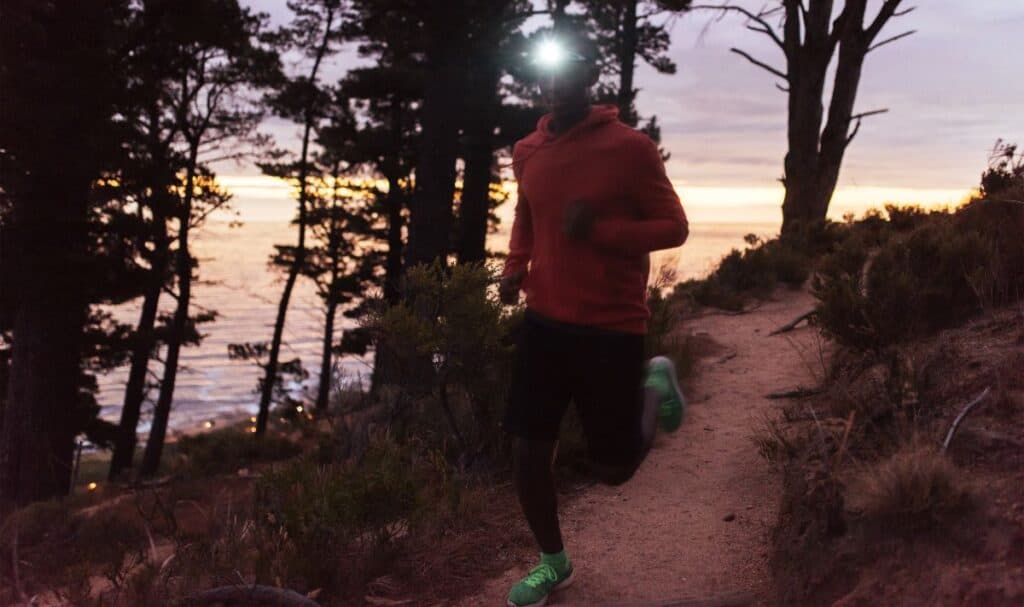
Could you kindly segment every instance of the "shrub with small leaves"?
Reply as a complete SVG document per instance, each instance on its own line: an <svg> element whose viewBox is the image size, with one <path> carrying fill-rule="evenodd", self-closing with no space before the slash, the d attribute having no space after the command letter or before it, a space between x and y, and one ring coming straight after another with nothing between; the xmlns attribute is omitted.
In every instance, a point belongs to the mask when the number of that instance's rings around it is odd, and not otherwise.
<svg viewBox="0 0 1024 607"><path fill-rule="evenodd" d="M403 302L386 308L367 320L366 325L373 335L378 354L379 382L398 391L395 429L402 435L432 430L464 455L492 448L501 442L497 413L503 405L510 375L512 355L510 336L519 315L506 311L492 287L498 279L489 268L479 265L463 265L447 268L436 265L411 268L406 276Z"/></svg>
<svg viewBox="0 0 1024 607"><path fill-rule="evenodd" d="M184 472L197 475L209 475L223 473L232 473L241 468L247 468L256 463L283 460L297 455L301 449L298 445L282 437L268 435L254 441L253 435L238 428L229 428L205 433L183 436L178 443L178 453L185 457Z"/></svg>
<svg viewBox="0 0 1024 607"><path fill-rule="evenodd" d="M272 582L277 579L287 580L290 587L306 589L322 588L329 592L339 592L351 584L361 584L368 580L378 559L415 525L420 506L419 489L423 480L416 477L423 466L413 462L394 444L382 443L374 446L357 466L349 468L339 465L323 465L308 459L297 460L267 473L257 484L255 496L255 541L262 547L257 557L257 578Z"/></svg>
<svg viewBox="0 0 1024 607"><path fill-rule="evenodd" d="M955 213L935 212L926 214L915 211L898 213L892 208L887 210L897 226L885 237L865 229L852 236L823 261L812 283L812 290L818 300L816 320L825 332L839 343L859 349L874 350L960 323L982 309L1019 300L1024 293L1024 241L1019 238L1024 225L1024 207L978 199ZM870 249L871 241L879 243L876 249Z"/></svg>
<svg viewBox="0 0 1024 607"><path fill-rule="evenodd" d="M811 258L803 249L790 243L775 239L766 241L755 235L751 234L744 237L748 247L742 251L734 249L723 258L716 269L706 279L685 281L676 288L675 297L692 297L698 304L730 310L741 310L750 298L767 296L780 282L792 288L800 288L810 276Z"/></svg>

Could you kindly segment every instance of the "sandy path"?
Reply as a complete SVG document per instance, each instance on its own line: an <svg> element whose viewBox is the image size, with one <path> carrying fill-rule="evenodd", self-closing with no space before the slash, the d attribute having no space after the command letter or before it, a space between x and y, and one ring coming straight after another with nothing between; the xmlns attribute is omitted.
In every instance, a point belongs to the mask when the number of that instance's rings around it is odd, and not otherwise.
<svg viewBox="0 0 1024 607"><path fill-rule="evenodd" d="M577 570L576 584L553 598L548 605L647 605L671 599L699 598L738 593L760 594L766 589L768 533L776 517L780 480L759 455L750 437L772 405L763 396L769 392L812 384L817 348L813 330L804 327L784 336L767 337L768 332L811 308L813 300L804 292L778 291L775 300L744 316L714 315L687 322L681 330L707 333L734 357L723 362L723 352L701 360L698 377L683 426L675 435L659 436L652 453L632 481L621 487L594 486L561 509L562 522L567 548ZM483 592L463 605L503 605L508 588L524 571L512 570L487 585Z"/></svg>

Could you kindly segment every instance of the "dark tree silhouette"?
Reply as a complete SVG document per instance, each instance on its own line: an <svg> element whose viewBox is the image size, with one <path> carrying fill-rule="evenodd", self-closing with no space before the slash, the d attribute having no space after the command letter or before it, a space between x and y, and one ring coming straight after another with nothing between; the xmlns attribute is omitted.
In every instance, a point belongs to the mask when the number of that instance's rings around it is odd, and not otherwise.
<svg viewBox="0 0 1024 607"><path fill-rule="evenodd" d="M786 62L786 69L779 69L737 48L731 50L785 82L778 87L788 95L788 149L785 162L782 236L789 239L821 224L824 220L837 183L844 154L859 131L862 119L888 110L879 110L854 113L855 102L866 56L872 51L913 34L913 30L883 39L878 37L891 19L910 13L914 8L900 10L903 0L885 0L873 18L867 20L867 0L844 0L841 10L834 16L836 3L831 0L813 0L806 6L802 0L782 0L777 7L756 12L734 5L702 5L698 8L740 13L748 19L748 29L764 34L782 51ZM834 80L827 116L824 111L823 98L828 71L838 51ZM782 22L778 28L772 21Z"/></svg>
<svg viewBox="0 0 1024 607"><path fill-rule="evenodd" d="M216 184L213 174L204 163L235 155L228 151L231 144L243 141L256 145L261 141L253 134L263 116L263 108L253 100L252 88L267 85L279 77L279 61L276 53L259 45L257 40L265 31L265 17L241 8L236 0L193 0L186 3L162 1L165 18L174 24L168 27L178 35L178 53L174 60L180 70L172 94L183 146L184 163L175 215L177 248L173 257L177 286L175 309L168 328L164 372L140 471L144 475L154 474L159 466L175 388L181 347L198 335L189 314L195 261L190 252L189 237L192 230L203 223L209 214L227 203L230 196Z"/></svg>
<svg viewBox="0 0 1024 607"><path fill-rule="evenodd" d="M80 394L92 261L89 255L89 213L93 188L106 162L115 157L120 130L115 123L115 105L124 88L116 46L121 37L127 2L116 0L61 0L44 3L27 0L9 0L0 5L0 178L0 191L4 200L2 282L12 341L10 371L0 430L0 502L20 504L69 492Z"/></svg>
<svg viewBox="0 0 1024 607"><path fill-rule="evenodd" d="M427 73L423 58L424 30L416 15L400 10L390 10L376 2L356 2L359 16L353 37L360 41L358 51L361 57L375 60L376 66L350 70L342 82L342 94L351 99L363 125L357 134L360 163L371 175L385 179L389 185L383 201L387 218L387 251L385 265L384 297L387 302L396 303L399 297L398 287L404 267L406 215L412 194L412 175L419 145L419 114Z"/></svg>
<svg viewBox="0 0 1024 607"><path fill-rule="evenodd" d="M278 368L283 332L292 291L303 266L306 251L307 205L310 197L308 179L310 172L311 140L319 123L325 118L323 108L329 97L317 82L325 58L337 52L348 17L348 3L341 0L290 0L287 5L294 14L292 22L277 33L278 46L282 51L297 50L309 61L308 72L297 77L284 79L270 99L270 104L277 115L301 123L303 131L299 156L293 162L262 164L264 172L277 177L296 180L298 192L297 244L279 303L267 362L264 366L264 377L260 385L260 398L256 426L257 438L265 433Z"/></svg>
<svg viewBox="0 0 1024 607"><path fill-rule="evenodd" d="M423 26L426 67L431 76L426 81L420 114L421 130L416 168L415 187L411 202L408 244L406 252L406 265L429 264L438 259L446 260L451 248L451 242L460 116L464 109L465 81L470 16L472 11L481 9L483 3L478 0L457 0L447 4L450 10L438 10L432 5L422 4L413 9Z"/></svg>
<svg viewBox="0 0 1024 607"><path fill-rule="evenodd" d="M470 25L473 29L469 54L473 58L468 66L465 118L462 127L463 184L460 198L456 250L459 263L483 262L487 255L485 245L492 204L491 186L497 177L494 164L496 147L506 138L498 130L503 121L503 91L500 85L500 78L511 62L515 61L520 39L517 33L522 20L518 16L526 14L530 7L530 3L517 0L504 0L494 3L490 11L484 12Z"/></svg>
<svg viewBox="0 0 1024 607"><path fill-rule="evenodd" d="M330 171L330 178L325 191L313 197L309 217L313 244L308 250L304 273L312 279L323 302L325 315L318 386L314 408L319 412L326 411L332 385L335 355L343 353L334 338L338 307L352 304L371 286L376 283L380 266L379 243L384 231L374 227L380 225L375 209L376 205L372 193L357 185L343 182L342 161L336 159Z"/></svg>
<svg viewBox="0 0 1024 607"><path fill-rule="evenodd" d="M123 184L137 204L140 223L144 225L139 238L149 246L139 246L140 254L149 270L139 317L131 343L130 367L123 398L118 434L113 450L109 475L112 480L132 466L137 443L137 428L147 391L150 359L162 343L161 334L157 327L159 304L163 292L174 281L171 270L172 242L168 224L174 214L179 199L175 191L180 182L178 172L183 169L184 159L179 152L180 120L174 97L174 85L179 79L174 60L178 51L176 33L168 30L175 23L164 18L165 4L150 1L132 12L129 39L138 42L128 59L129 105L126 112L134 131Z"/></svg>
<svg viewBox="0 0 1024 607"><path fill-rule="evenodd" d="M651 0L583 0L582 4L586 12L588 22L602 51L602 78L600 96L619 107L621 120L632 126L637 126L639 119L635 105L637 91L634 81L638 59L644 61L659 73L674 74L677 67L667 54L670 42L669 28L678 14L689 7L691 0L679 0L668 7L664 3Z"/></svg>
<svg viewBox="0 0 1024 607"><path fill-rule="evenodd" d="M363 125L354 135L355 139L352 162L374 177L383 178L388 184L387 191L378 195L384 208L387 223L384 293L385 301L395 303L399 296L399 284L403 268L405 213L412 188L411 174L415 157L418 121L414 103L421 97L423 74L411 56L397 58L385 55L379 59L381 65L371 68L362 68L350 71L342 82L340 94L354 101Z"/></svg>

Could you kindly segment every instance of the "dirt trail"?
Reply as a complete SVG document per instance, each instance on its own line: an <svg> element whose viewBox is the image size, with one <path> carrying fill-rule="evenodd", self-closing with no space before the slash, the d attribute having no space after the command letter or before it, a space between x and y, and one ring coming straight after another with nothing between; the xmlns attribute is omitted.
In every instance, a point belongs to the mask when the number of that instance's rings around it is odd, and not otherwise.
<svg viewBox="0 0 1024 607"><path fill-rule="evenodd" d="M768 336L769 332L812 308L812 298L804 292L781 291L755 311L741 316L713 315L686 322L681 330L693 333L706 332L723 350L701 360L683 426L673 435L659 436L647 461L630 482L619 488L598 486L589 489L561 509L563 533L577 572L575 585L556 595L548 605L655 605L669 600L696 599L741 593L759 596L766 590L768 534L775 520L780 489L778 476L761 458L751 437L771 405L764 394L813 384L814 368L821 370L814 330L803 327L783 336ZM513 570L490 582L482 593L463 605L503 605L508 588L525 571Z"/></svg>

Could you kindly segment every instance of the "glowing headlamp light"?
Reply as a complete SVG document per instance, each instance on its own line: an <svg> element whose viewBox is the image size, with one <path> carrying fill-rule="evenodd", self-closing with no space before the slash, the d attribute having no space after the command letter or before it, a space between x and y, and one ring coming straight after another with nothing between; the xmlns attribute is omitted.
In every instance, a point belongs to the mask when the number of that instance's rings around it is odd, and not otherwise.
<svg viewBox="0 0 1024 607"><path fill-rule="evenodd" d="M554 39L545 39L538 44L533 53L532 63L537 67L544 70L554 70L559 68L568 63L581 63L586 62L586 58L582 55L568 49L558 41Z"/></svg>

